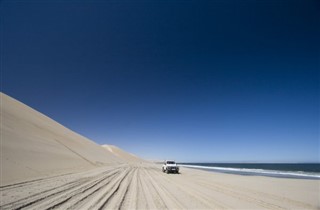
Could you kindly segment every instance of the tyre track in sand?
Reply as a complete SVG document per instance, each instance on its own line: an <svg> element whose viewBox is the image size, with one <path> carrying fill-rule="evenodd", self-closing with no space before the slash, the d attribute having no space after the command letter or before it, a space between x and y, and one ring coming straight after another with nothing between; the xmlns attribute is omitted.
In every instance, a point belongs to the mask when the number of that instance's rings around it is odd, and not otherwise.
<svg viewBox="0 0 320 210"><path fill-rule="evenodd" d="M143 172L143 169L140 168L139 171L138 181L138 185L141 190L142 193L140 195L138 199L138 206L140 206L141 205L143 209L165 209L166 207L165 203L164 202L161 198L158 193L152 186L149 181L145 179Z"/></svg>
<svg viewBox="0 0 320 210"><path fill-rule="evenodd" d="M129 168L123 168L117 176L116 176L107 184L103 186L97 191L92 195L90 199L85 198L87 202L82 202L82 204L81 205L77 205L77 209L103 209L103 208L107 203L114 195L117 191L118 190L121 183L126 177L129 173Z"/></svg>
<svg viewBox="0 0 320 210"><path fill-rule="evenodd" d="M300 207L313 207L303 203L297 202L288 198L284 198L262 192L225 183L223 184L216 181L211 182L201 179L201 177L195 177L187 172L180 174L163 174L158 166L150 164L125 164L120 166L107 166L88 171L43 179L37 181L25 182L0 188L1 194L0 210L15 209L32 209L36 210L49 209L92 209L96 210L109 209L228 209L237 207L228 202L232 200L236 204L240 203L248 207L253 206L265 209L286 209L289 205L280 205L284 201L290 204L291 208Z"/></svg>
<svg viewBox="0 0 320 210"><path fill-rule="evenodd" d="M117 170L110 171L97 175L99 176L85 178L81 178L77 180L67 183L61 186L42 191L25 197L21 199L15 201L1 206L1 209L43 209L50 208L62 202L63 200L83 191L90 188L103 180L116 174Z"/></svg>
<svg viewBox="0 0 320 210"><path fill-rule="evenodd" d="M104 204L98 209L120 209L123 205L123 203L127 194L131 182L133 177L133 174L136 169L130 167L124 177L114 186L114 190L111 190L111 193L109 198L105 200Z"/></svg>
<svg viewBox="0 0 320 210"><path fill-rule="evenodd" d="M88 180L100 176L104 173L106 173L109 171L116 170L119 166L115 167L109 167L105 169L96 170L89 170L84 172L74 173L70 173L62 175L49 177L40 179L27 181L19 183L0 187L1 198L1 202L0 206L2 206L29 198L42 194L46 194L46 193L50 194L50 191L54 191L59 188L63 188L82 179L84 180L88 178Z"/></svg>
<svg viewBox="0 0 320 210"><path fill-rule="evenodd" d="M56 197L52 199L37 206L38 209L52 209L56 208L61 209L75 209L76 205L77 205L82 202L81 201L89 199L92 194L93 196L95 192L99 190L105 185L109 183L119 172L118 170L116 171L110 172L106 175L98 179L93 180L85 186L75 189L67 194L65 193L58 196L60 197Z"/></svg>
<svg viewBox="0 0 320 210"><path fill-rule="evenodd" d="M139 169L137 168L135 168L130 182L129 183L126 194L124 197L120 206L120 209L137 209L138 207L137 203L138 201L139 194L138 181L138 173Z"/></svg>

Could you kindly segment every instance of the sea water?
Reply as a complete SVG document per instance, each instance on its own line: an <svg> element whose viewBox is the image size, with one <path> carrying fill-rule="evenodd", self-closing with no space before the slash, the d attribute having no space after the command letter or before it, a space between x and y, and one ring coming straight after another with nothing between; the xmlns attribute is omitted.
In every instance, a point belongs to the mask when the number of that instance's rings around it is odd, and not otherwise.
<svg viewBox="0 0 320 210"><path fill-rule="evenodd" d="M315 179L320 179L320 163L180 163L181 166L211 171L226 173L245 175L255 175L276 177L283 178L292 178Z"/></svg>

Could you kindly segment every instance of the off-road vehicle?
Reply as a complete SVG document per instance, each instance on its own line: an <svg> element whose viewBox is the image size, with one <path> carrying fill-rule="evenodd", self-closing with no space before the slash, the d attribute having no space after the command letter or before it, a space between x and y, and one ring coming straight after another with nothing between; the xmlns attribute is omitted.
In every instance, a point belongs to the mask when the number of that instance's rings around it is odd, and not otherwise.
<svg viewBox="0 0 320 210"><path fill-rule="evenodd" d="M179 173L179 168L174 160L166 160L163 165L162 167L162 171L168 173L166 174L171 173Z"/></svg>

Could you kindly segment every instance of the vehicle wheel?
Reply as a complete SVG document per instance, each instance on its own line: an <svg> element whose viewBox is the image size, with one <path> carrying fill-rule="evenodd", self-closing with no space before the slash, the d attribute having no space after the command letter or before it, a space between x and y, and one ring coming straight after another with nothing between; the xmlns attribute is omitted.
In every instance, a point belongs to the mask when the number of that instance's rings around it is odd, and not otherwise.
<svg viewBox="0 0 320 210"><path fill-rule="evenodd" d="M164 168L162 168L162 172L165 172Z"/></svg>
<svg viewBox="0 0 320 210"><path fill-rule="evenodd" d="M166 173L169 174L169 170L166 170Z"/></svg>

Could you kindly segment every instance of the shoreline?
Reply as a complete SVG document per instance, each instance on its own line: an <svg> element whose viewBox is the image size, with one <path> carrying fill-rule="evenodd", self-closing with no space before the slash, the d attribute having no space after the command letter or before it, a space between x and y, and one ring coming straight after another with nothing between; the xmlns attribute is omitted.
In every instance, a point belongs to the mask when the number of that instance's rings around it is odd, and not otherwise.
<svg viewBox="0 0 320 210"><path fill-rule="evenodd" d="M299 172L291 171L270 170L258 169L237 168L212 167L210 166L190 165L179 164L180 167L190 168L198 170L202 170L210 172L215 172L219 173L230 174L248 176L260 176L269 177L280 178L301 179L320 180L320 174L318 173Z"/></svg>

